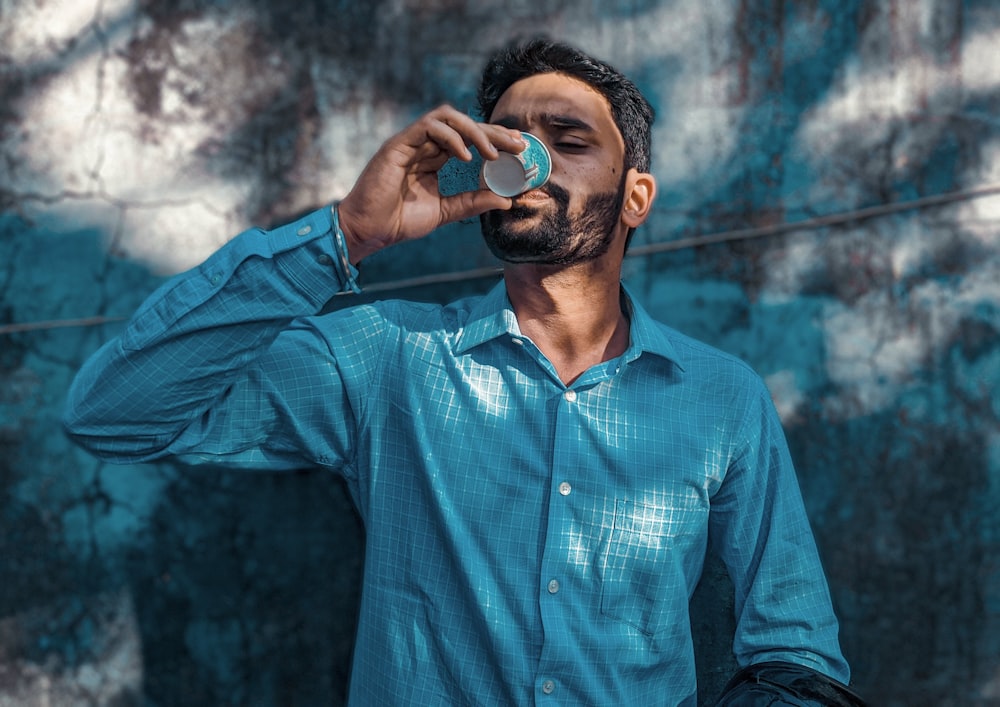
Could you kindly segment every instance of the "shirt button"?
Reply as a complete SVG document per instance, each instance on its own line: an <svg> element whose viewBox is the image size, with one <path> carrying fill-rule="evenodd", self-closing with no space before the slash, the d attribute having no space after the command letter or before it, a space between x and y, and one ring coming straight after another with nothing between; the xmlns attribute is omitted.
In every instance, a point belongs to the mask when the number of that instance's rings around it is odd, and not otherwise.
<svg viewBox="0 0 1000 707"><path fill-rule="evenodd" d="M553 693L555 689L555 685L554 681L550 680L545 680L542 684L542 692L547 695L549 695Z"/></svg>
<svg viewBox="0 0 1000 707"><path fill-rule="evenodd" d="M572 490L570 483L564 481L559 484L558 490L560 494L564 496L568 496Z"/></svg>
<svg viewBox="0 0 1000 707"><path fill-rule="evenodd" d="M547 587L549 594L555 594L559 591L560 585L557 579L551 579L548 583Z"/></svg>
<svg viewBox="0 0 1000 707"><path fill-rule="evenodd" d="M568 390L564 392L564 399L568 402L575 402L577 398L577 393L573 390Z"/></svg>
<svg viewBox="0 0 1000 707"><path fill-rule="evenodd" d="M325 266L332 264L332 259L328 254L323 254L317 257L317 263Z"/></svg>
<svg viewBox="0 0 1000 707"><path fill-rule="evenodd" d="M312 226L306 225L299 228L297 232L297 236L305 236L312 232Z"/></svg>
<svg viewBox="0 0 1000 707"><path fill-rule="evenodd" d="M524 343L522 339L515 337L514 337L510 340L513 344L521 346Z"/></svg>

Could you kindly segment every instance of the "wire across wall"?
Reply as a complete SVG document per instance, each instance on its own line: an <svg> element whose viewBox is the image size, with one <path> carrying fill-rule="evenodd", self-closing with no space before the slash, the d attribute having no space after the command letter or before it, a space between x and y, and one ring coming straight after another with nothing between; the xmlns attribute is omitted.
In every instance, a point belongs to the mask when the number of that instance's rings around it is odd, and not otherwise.
<svg viewBox="0 0 1000 707"><path fill-rule="evenodd" d="M909 211L921 210L1000 194L1000 184L996 184L903 201L883 204L828 215L764 226L730 230L631 247L627 255L630 259L718 244L742 241L803 231L809 231L861 222ZM383 293L419 287L469 281L498 276L503 270L498 267L481 267L473 269L432 274L369 284L363 289L367 293ZM0 336L28 332L68 328L93 327L124 321L128 316L96 316L14 323L0 325Z"/></svg>

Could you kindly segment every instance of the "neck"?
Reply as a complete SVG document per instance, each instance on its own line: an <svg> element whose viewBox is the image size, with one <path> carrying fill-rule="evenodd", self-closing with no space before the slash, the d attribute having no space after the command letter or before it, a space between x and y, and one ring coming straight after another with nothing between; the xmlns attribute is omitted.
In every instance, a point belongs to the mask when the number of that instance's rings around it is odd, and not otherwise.
<svg viewBox="0 0 1000 707"><path fill-rule="evenodd" d="M564 267L517 264L505 266L505 277L508 293L521 331L531 339L554 366L564 384L569 385L590 367L621 355L627 349L629 338L628 321L620 306L620 264L610 266L600 259L590 263Z"/></svg>

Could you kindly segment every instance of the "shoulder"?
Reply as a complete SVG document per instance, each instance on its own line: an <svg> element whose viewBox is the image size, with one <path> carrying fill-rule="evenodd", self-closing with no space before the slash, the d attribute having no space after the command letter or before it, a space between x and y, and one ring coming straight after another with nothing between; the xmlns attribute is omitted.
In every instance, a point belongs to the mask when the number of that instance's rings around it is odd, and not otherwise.
<svg viewBox="0 0 1000 707"><path fill-rule="evenodd" d="M652 320L652 325L670 344L677 358L677 363L686 373L698 377L716 377L721 376L737 381L755 384L762 379L752 366L742 359L728 352L690 336L656 320Z"/></svg>
<svg viewBox="0 0 1000 707"><path fill-rule="evenodd" d="M656 324L671 342L675 349L685 368L702 372L725 373L738 378L759 379L757 372L744 360L728 352L699 340L661 323Z"/></svg>
<svg viewBox="0 0 1000 707"><path fill-rule="evenodd" d="M643 352L671 364L669 369L675 372L677 380L697 384L725 383L755 387L760 379L751 366L738 357L690 336L661 321L644 308L627 288L625 289L632 315L632 344Z"/></svg>
<svg viewBox="0 0 1000 707"><path fill-rule="evenodd" d="M730 353L681 332L663 323L654 320L653 324L661 337L669 343L678 371L672 378L698 400L710 400L737 416L745 415L750 410L769 405L770 393L762 377L749 363Z"/></svg>

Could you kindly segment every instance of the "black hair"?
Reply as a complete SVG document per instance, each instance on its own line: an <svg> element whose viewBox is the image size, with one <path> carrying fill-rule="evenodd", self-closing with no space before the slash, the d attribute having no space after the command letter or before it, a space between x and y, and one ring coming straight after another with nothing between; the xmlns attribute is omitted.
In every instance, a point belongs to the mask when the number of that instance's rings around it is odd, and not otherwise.
<svg viewBox="0 0 1000 707"><path fill-rule="evenodd" d="M655 116L655 111L633 82L609 64L588 55L575 47L541 36L525 40L517 40L494 52L484 69L477 96L480 113L484 120L489 120L501 96L515 82L534 75L548 73L562 73L582 81L602 95L608 101L612 117L624 141L624 167L626 171L634 167L640 172L649 172L651 156L651 129Z"/></svg>

